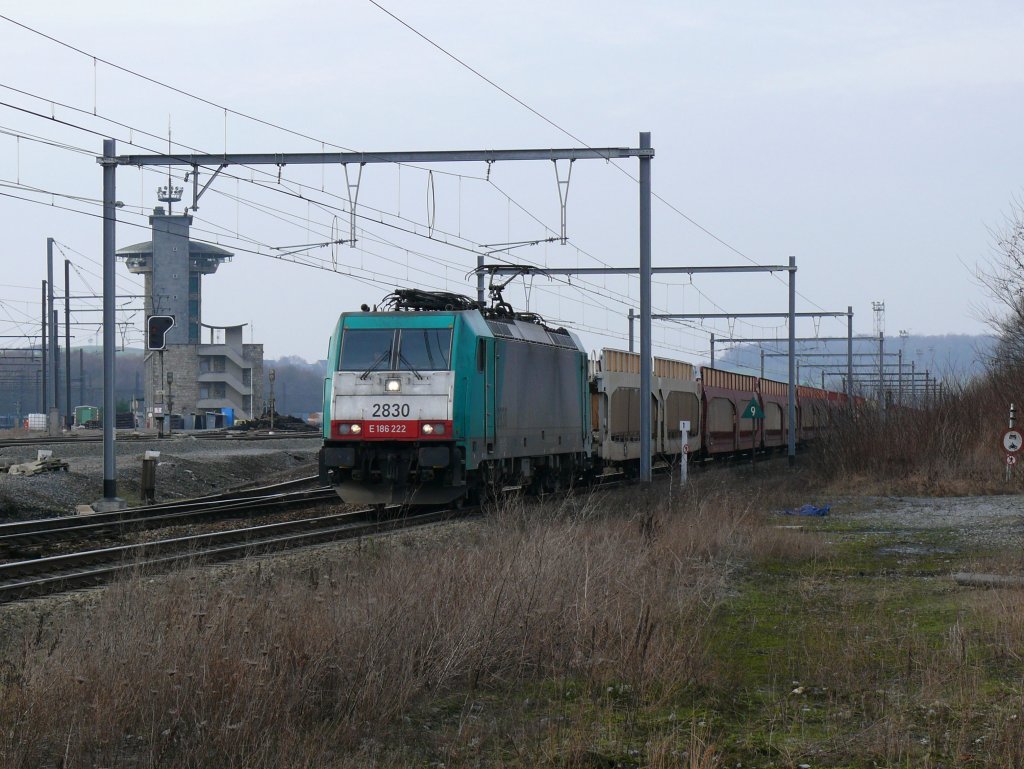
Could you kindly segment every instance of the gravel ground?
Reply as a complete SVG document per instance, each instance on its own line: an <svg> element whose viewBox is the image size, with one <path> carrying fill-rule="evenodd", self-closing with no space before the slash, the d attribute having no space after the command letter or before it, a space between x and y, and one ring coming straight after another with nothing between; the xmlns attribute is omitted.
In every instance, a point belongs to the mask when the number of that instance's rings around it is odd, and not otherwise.
<svg viewBox="0 0 1024 769"><path fill-rule="evenodd" d="M912 539L914 534L937 530L951 530L959 550L997 549L1024 546L1024 497L1017 495L942 497L934 498L906 497L871 497L853 498L837 504L833 513L833 521L851 524L856 527L858 536L865 534L864 529L874 530L878 533Z"/></svg>
<svg viewBox="0 0 1024 769"><path fill-rule="evenodd" d="M158 502L202 495L240 486L286 480L316 473L316 454L320 445L318 437L212 440L177 434L165 439L149 438L116 441L118 495L130 504L138 503L142 456L146 450L159 451L156 498ZM39 449L51 449L54 457L68 462L70 470L44 473L33 476L0 475L0 521L73 513L77 505L91 503L103 496L103 448L100 442L84 442L80 444L56 444L0 448L0 458L21 462L35 460Z"/></svg>

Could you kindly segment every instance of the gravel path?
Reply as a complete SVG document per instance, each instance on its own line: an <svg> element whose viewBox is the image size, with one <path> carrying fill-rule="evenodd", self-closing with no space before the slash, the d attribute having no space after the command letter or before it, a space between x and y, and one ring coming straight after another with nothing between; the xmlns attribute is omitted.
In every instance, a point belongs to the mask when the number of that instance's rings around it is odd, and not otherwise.
<svg viewBox="0 0 1024 769"><path fill-rule="evenodd" d="M116 442L118 495L130 503L138 502L142 458L146 450L160 451L157 470L157 502L197 496L249 484L272 482L316 473L316 454L321 443L317 436L267 439L209 440L183 435L162 439L120 440ZM23 446L0 449L0 458L21 462L35 460L39 449L51 449L54 457L68 462L69 470L26 476L0 475L0 521L72 513L78 504L89 504L102 496L103 478L103 449L100 441L43 446Z"/></svg>
<svg viewBox="0 0 1024 769"><path fill-rule="evenodd" d="M910 537L916 532L943 529L953 530L956 539L969 549L983 549L1011 547L1024 548L1024 495L999 495L993 496L942 497L931 498L909 497L874 497L856 498L836 504L833 520L852 523L858 528L876 529L881 533L902 533Z"/></svg>

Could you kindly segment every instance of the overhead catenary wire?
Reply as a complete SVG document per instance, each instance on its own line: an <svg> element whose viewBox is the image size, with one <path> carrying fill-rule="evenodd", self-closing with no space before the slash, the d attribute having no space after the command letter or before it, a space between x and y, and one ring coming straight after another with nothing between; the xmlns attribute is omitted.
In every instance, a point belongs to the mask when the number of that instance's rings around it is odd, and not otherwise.
<svg viewBox="0 0 1024 769"><path fill-rule="evenodd" d="M360 275L353 272L359 268L351 267L347 270L329 270L370 285L390 286L401 279L396 276L369 270L358 270L364 274ZM328 268L306 260L295 258L283 258L272 253L272 247L266 244L260 244L264 250L240 247L236 246L237 250L287 262L302 266L323 269ZM102 213L94 213L73 208L56 206L70 212L95 218L102 219ZM0 197L6 197L42 205L52 205L36 200L0 192ZM664 344L659 346L669 349L678 349L685 352L698 352L691 348L680 348L674 345ZM124 224L148 230L146 225L125 220ZM605 329L602 333L619 338L625 338L621 334ZM564 325L575 328L579 325L569 320L563 320ZM382 255L373 253L375 257L391 261ZM198 242L215 243L199 238L194 238ZM439 284L430 284L434 287L441 288ZM382 275L386 278L377 277Z"/></svg>
<svg viewBox="0 0 1024 769"><path fill-rule="evenodd" d="M92 59L95 67L97 61L106 65L207 105L212 106L223 112L226 116L232 114L299 137L319 142L321 145L351 151L339 144L326 141L255 116L235 110L181 88L172 85L89 53L79 48L4 15L0 14L0 18L54 43ZM523 106L581 145L589 146L577 136L540 113L439 45L378 4L373 4L391 16L435 47ZM654 197L662 201L678 214L745 259L757 265L756 262L702 226L655 192ZM639 181L617 164L616 168L635 182ZM97 114L94 103L93 115ZM34 95L33 98L43 98Z"/></svg>
<svg viewBox="0 0 1024 769"><path fill-rule="evenodd" d="M554 232L553 228L540 221L536 216L529 212L526 208L516 201L510 196L491 182L494 187L501 193L504 195L509 202L510 206L513 203L521 210L528 213L533 219L539 223L545 228L546 232ZM266 189L271 189L277 192L285 192L308 202L312 199L300 193L294 193L296 192L281 189L280 185L275 185L277 186L259 184L253 179L246 180L242 179L244 181L255 184ZM424 234L420 232L405 230L411 234L422 237L426 237L432 240L440 240L435 238L432 233ZM64 125L71 127L82 128L80 129L95 133L91 130L66 121L59 121ZM385 224L389 226L393 226L388 223L384 222L383 218L382 218L385 213L390 216L390 212L377 211L382 217L378 220L380 224ZM39 113L29 110L23 110L25 109L21 110L38 117L47 117ZM439 242L445 242L448 245L456 245L456 247L460 247L458 244L453 244L446 239ZM605 263L601 260L597 259L590 254L587 254L589 257L594 259L600 263ZM303 185L299 182L298 185L301 189L309 188L308 185ZM475 249L471 248L462 247L466 250L475 252ZM575 246L579 252L586 253L588 252L583 251L577 246ZM325 204L321 203L316 204L323 209ZM344 210L342 209L338 209L338 207L330 206L330 208L334 208L336 210ZM44 97L40 97L33 95L33 98L38 98L42 99ZM135 146L139 146L146 150L144 146L136 144ZM143 129L138 129L141 134ZM706 332L702 325L701 329ZM226 176L231 177L228 173ZM458 237L461 239L461 236L455 236ZM706 297L706 295L702 294L701 295ZM130 141L134 141L132 138ZM235 177L236 179L241 177ZM338 197L337 195L332 197ZM127 125L125 124L119 124L122 125ZM405 229L403 228L397 228L400 229Z"/></svg>
<svg viewBox="0 0 1024 769"><path fill-rule="evenodd" d="M66 197L83 202L87 202L97 206L99 202L94 199L89 199L78 196L64 196ZM266 210L268 207L263 204L261 204L249 201L249 204L259 210ZM52 193L52 191L45 190L38 188L25 188L43 194L60 194L58 193ZM618 301L618 298L610 294L606 293L605 295L609 298ZM296 217L297 215L285 212L281 212L291 217ZM612 311L612 309L606 305L601 306L608 311ZM467 250L476 252L472 248L461 247ZM397 228L406 232L411 232L403 228ZM424 254L420 254L428 258L433 258ZM268 248L272 248L264 244L263 247ZM388 260L396 264L398 263L393 260ZM449 266L454 266L454 264L449 262ZM420 234L418 233L412 232L409 234ZM389 241L381 241L383 242L390 243ZM376 222L379 220L371 220ZM444 261L434 259L437 261ZM593 293L591 292L591 298Z"/></svg>
<svg viewBox="0 0 1024 769"><path fill-rule="evenodd" d="M588 149L595 149L573 133L528 104L451 52L409 24L375 0L367 0L373 5L432 46L487 83L569 138ZM694 219L653 190L651 195L678 215L720 244L750 263L758 266L762 265ZM619 164L610 159L609 164L639 185L639 179ZM798 291L798 295L819 309L823 309ZM776 280L782 281L782 277L772 274Z"/></svg>
<svg viewBox="0 0 1024 769"><path fill-rule="evenodd" d="M278 258L272 251L272 247L266 244L259 243L253 239L246 239L251 241L253 244L258 246L256 250L248 249L241 249L257 254L273 258ZM299 259L289 259L288 261L298 264L305 264L305 266L319 267L326 270L325 264L316 264L315 261L307 261ZM401 266L399 262L388 258L380 254L372 254L376 257L392 263L398 266ZM358 277L350 271L346 272L334 270L340 274L347 275L354 278ZM592 290L588 292L589 299L593 302L595 291ZM597 303L604 309L610 312L613 310L605 304ZM382 285L388 285L389 281L376 280L376 282ZM43 194L50 194L51 191L38 189L37 191ZM31 202L47 205L41 201L37 201L30 199L24 199ZM607 298L618 301L617 297L606 294ZM83 212L78 209L66 209L78 213L87 213ZM400 280L397 276L389 276L392 281ZM96 201L88 200L87 202L97 205ZM378 275L383 274L378 271L372 273ZM668 347L667 343L658 346ZM89 214L93 216L99 217L99 214ZM694 330L699 328L693 325ZM451 262L449 266L455 266ZM572 284L567 282L567 286ZM260 250L265 248L266 251ZM140 227L143 225L135 225Z"/></svg>
<svg viewBox="0 0 1024 769"><path fill-rule="evenodd" d="M233 110L205 99L182 89L180 89L157 80L133 71L128 68L122 67L111 62L109 62L103 59L97 59L108 65L129 73L177 92L206 104L217 106L219 109L223 109L227 115L228 113L238 115L275 128L280 130L285 131L304 138L313 139L313 138L301 132L297 132L280 125L275 124L270 121L266 121L260 118ZM65 45L69 48L87 56L91 56L91 55L74 46L68 45L50 36L28 27L7 17L0 15L0 18L4 19L27 29L30 31L40 35L58 44ZM76 126L70 122L57 119L54 115L46 116L39 113L33 113L50 120L55 120L59 123L71 127L77 127L96 135L106 135L93 130L78 126ZM518 202L499 189L498 191L505 195L510 202L510 204L514 203L521 211L527 212L527 209ZM532 218L545 227L546 231L554 232L554 229L543 223L536 217L531 214ZM480 179L480 177L475 177L468 175L454 174L460 178L475 179ZM624 304L630 304L631 301L627 295L624 299L614 299ZM126 124L120 124L127 127L129 131L138 131L144 133L141 129L129 126ZM591 254L581 250L583 253L587 253L588 257L594 259L600 263L604 263L604 262ZM408 231L413 235L420 237L429 237L420 232ZM105 120L109 118L98 115L94 104L94 109L92 114ZM308 185L304 185L300 183L297 183L300 189L313 188ZM704 296L707 301L711 302L710 298L698 289L697 288L698 293L703 296ZM29 94L33 98L44 100L46 98L34 94ZM585 146L586 144L570 134L566 134L572 138ZM14 105L8 105L15 109L20 109L26 112L33 112L29 110L25 110ZM328 143L333 147L345 148L335 143ZM134 137L130 137L129 142L139 146L134 141ZM329 144L322 140L314 139L315 141L319 141L322 145ZM308 198L300 193L298 197L309 200ZM68 109L79 109L73 107L67 106ZM707 328L702 328L701 331L707 332ZM83 110L79 110L87 115L89 113ZM18 92L27 94L29 92L20 91ZM606 307L605 309L611 312L612 310ZM391 216L390 212L385 212L390 216ZM454 245L450 243L446 243L446 245ZM749 261L753 261L744 255ZM764 326L759 326L762 328L769 328ZM437 241L437 239L430 237L433 240ZM242 180L251 182L253 180ZM55 103L52 100L48 100L52 103ZM155 134L148 134L155 137ZM470 247L465 250L472 250ZM498 189L496 185L491 185ZM575 248L579 249L578 244ZM681 214L683 213L678 211L676 212ZM577 281L581 283L584 281ZM567 285L574 285L570 283ZM455 247L459 247L457 244ZM18 89L13 90L18 91ZM579 287L573 286L575 288Z"/></svg>

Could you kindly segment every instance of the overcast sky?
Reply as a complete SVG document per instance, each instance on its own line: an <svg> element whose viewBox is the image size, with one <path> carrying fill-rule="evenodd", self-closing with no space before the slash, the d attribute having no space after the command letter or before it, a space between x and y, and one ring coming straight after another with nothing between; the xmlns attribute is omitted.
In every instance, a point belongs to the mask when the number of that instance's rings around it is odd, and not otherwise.
<svg viewBox="0 0 1024 769"><path fill-rule="evenodd" d="M653 220L655 265L779 264L796 255L800 311L855 309L857 333L872 332L871 302L885 301L887 335L983 332L976 308L987 300L970 277L974 265L991 254L992 233L1020 195L1024 6L1010 2L732 2L423 2L380 0L381 6L532 108L527 109L369 2L183 2L170 3L6 3L2 14L90 54L84 56L1 19L4 70L0 80L0 204L6 224L0 334L37 333L47 235L61 243L57 285L63 291L63 255L74 261L73 294L99 290L101 171L95 160L105 135L118 139L119 154L166 150L169 125L176 150L281 152L338 147L360 151L557 147L637 146L639 131L652 131L654 192ZM289 247L349 237L350 216L345 176L339 167L268 169L229 168L199 203L193 235L235 251L235 259L204 281L204 323L248 323L269 357L322 358L336 316L408 284L473 293L470 271L484 245L550 239L559 229L558 183L551 162L484 164L364 168L359 189L355 247L319 247L286 256ZM638 253L637 162L578 161L568 184L567 245L543 243L512 249L503 258L551 266L636 265ZM540 278L508 288L507 299L578 330L589 348L625 347L627 308L637 306L638 283L623 277L561 283ZM656 312L778 312L787 309L783 279L756 275L659 278L653 292ZM709 336L785 336L784 324L766 320L749 323L706 322L704 331L659 324L654 332L655 354L701 362ZM161 174L118 169L118 247L144 241ZM78 301L76 343L92 343L101 316ZM126 313L129 343L141 344L142 312ZM177 88L185 95L92 60L92 55ZM138 293L139 284L119 265L119 292ZM824 320L820 335L845 334L845 321ZM815 335L815 324L806 319L798 333Z"/></svg>

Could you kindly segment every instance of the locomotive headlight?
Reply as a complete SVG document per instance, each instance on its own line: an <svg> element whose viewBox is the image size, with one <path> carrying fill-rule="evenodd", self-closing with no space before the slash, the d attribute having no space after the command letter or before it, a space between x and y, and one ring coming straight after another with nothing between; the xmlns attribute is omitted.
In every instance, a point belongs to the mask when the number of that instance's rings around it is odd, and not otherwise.
<svg viewBox="0 0 1024 769"><path fill-rule="evenodd" d="M401 391L401 380L396 378L386 379L385 386L385 390L390 393L395 393Z"/></svg>
<svg viewBox="0 0 1024 769"><path fill-rule="evenodd" d="M422 433L429 435L434 432L434 426L429 423L422 425Z"/></svg>
<svg viewBox="0 0 1024 769"><path fill-rule="evenodd" d="M361 425L357 423L356 424L352 424L350 428L352 434L357 434L361 433Z"/></svg>

